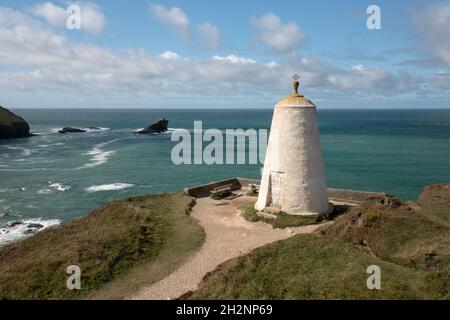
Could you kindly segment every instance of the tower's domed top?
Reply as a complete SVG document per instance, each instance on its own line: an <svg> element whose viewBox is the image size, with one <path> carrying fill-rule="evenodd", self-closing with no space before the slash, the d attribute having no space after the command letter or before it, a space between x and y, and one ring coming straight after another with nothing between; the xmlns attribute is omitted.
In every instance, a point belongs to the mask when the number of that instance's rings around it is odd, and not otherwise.
<svg viewBox="0 0 450 320"><path fill-rule="evenodd" d="M292 93L281 100L276 104L276 107L282 106L301 107L315 107L314 103L299 93L298 91L300 83L299 80L300 77L296 74L291 78L293 79L292 83L293 91Z"/></svg>

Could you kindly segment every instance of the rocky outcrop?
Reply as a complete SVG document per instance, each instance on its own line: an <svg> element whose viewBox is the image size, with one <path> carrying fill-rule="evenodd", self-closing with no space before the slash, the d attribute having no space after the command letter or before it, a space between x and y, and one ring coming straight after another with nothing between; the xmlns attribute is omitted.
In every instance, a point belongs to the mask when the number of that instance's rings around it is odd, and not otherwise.
<svg viewBox="0 0 450 320"><path fill-rule="evenodd" d="M82 133L86 132L86 130L80 129L78 128L66 127L62 129L57 132L63 134L68 133Z"/></svg>
<svg viewBox="0 0 450 320"><path fill-rule="evenodd" d="M380 207L386 206L387 207L393 208L397 208L403 205L402 201L399 198L389 194L387 194L383 195L371 196L366 199L366 204L374 205Z"/></svg>
<svg viewBox="0 0 450 320"><path fill-rule="evenodd" d="M429 185L423 188L419 196L417 201L419 205L432 204L450 204L450 183L445 184L437 184Z"/></svg>
<svg viewBox="0 0 450 320"><path fill-rule="evenodd" d="M151 124L146 128L137 132L139 134L146 134L159 133L166 132L168 129L168 120L164 118L162 118L157 120Z"/></svg>
<svg viewBox="0 0 450 320"><path fill-rule="evenodd" d="M0 139L5 139L24 138L32 136L30 133L30 129L28 123L21 117L13 113L7 109L0 106Z"/></svg>

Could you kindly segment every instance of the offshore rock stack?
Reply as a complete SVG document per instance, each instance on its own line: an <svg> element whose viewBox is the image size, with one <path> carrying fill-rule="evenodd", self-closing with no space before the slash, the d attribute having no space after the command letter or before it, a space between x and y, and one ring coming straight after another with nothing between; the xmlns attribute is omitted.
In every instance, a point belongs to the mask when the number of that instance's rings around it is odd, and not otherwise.
<svg viewBox="0 0 450 320"><path fill-rule="evenodd" d="M5 139L26 138L32 136L30 133L30 128L27 122L21 117L17 115L5 108L0 106L0 139Z"/></svg>

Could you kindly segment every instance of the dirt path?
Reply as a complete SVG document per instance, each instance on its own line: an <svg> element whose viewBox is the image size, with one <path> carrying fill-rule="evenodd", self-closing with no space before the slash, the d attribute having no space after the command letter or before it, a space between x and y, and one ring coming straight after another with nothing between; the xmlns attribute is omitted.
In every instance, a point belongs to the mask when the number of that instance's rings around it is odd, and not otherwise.
<svg viewBox="0 0 450 320"><path fill-rule="evenodd" d="M246 254L257 248L269 243L288 238L296 234L305 234L313 232L324 225L314 225L284 229L274 229L269 225L261 222L253 223L246 221L239 213L239 206L252 200L247 197L241 197L232 201L227 205L219 205L214 201L208 198L197 199L197 204L191 213L192 217L198 219L206 234L205 242L200 251L193 255L191 259L169 276L143 289L129 299L163 300L176 298L190 290L195 290L205 275L227 260Z"/></svg>

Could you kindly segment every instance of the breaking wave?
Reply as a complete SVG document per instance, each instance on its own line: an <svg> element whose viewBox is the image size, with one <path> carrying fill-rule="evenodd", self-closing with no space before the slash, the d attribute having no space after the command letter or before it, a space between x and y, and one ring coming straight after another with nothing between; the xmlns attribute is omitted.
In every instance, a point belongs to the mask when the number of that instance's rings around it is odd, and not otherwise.
<svg viewBox="0 0 450 320"><path fill-rule="evenodd" d="M32 219L22 220L11 222L5 223L2 225L0 225L0 246L31 236L41 231L46 229L60 224L62 220L56 219L45 220L43 219L40 218L36 219Z"/></svg>
<svg viewBox="0 0 450 320"><path fill-rule="evenodd" d="M95 167L101 165L105 163L109 160L109 157L115 153L117 152L114 150L110 151L106 151L102 149L106 146L122 139L115 139L95 145L91 150L84 154L86 155L90 155L91 157L89 160L90 162L80 167L74 169L82 169Z"/></svg>
<svg viewBox="0 0 450 320"><path fill-rule="evenodd" d="M5 146L0 146L1 147L6 148L11 150L15 150L22 151L21 155L24 156L30 156L32 154L32 150L31 150L27 148L14 146L8 145L3 145Z"/></svg>
<svg viewBox="0 0 450 320"><path fill-rule="evenodd" d="M50 181L48 183L48 188L44 188L37 191L38 194L45 195L51 194L57 191L59 192L63 192L67 191L71 189L71 186L67 185L63 183L59 183Z"/></svg>
<svg viewBox="0 0 450 320"><path fill-rule="evenodd" d="M85 189L85 191L90 192L110 191L115 191L130 188L135 186L134 184L122 183L111 183L113 184L94 185L89 187Z"/></svg>

